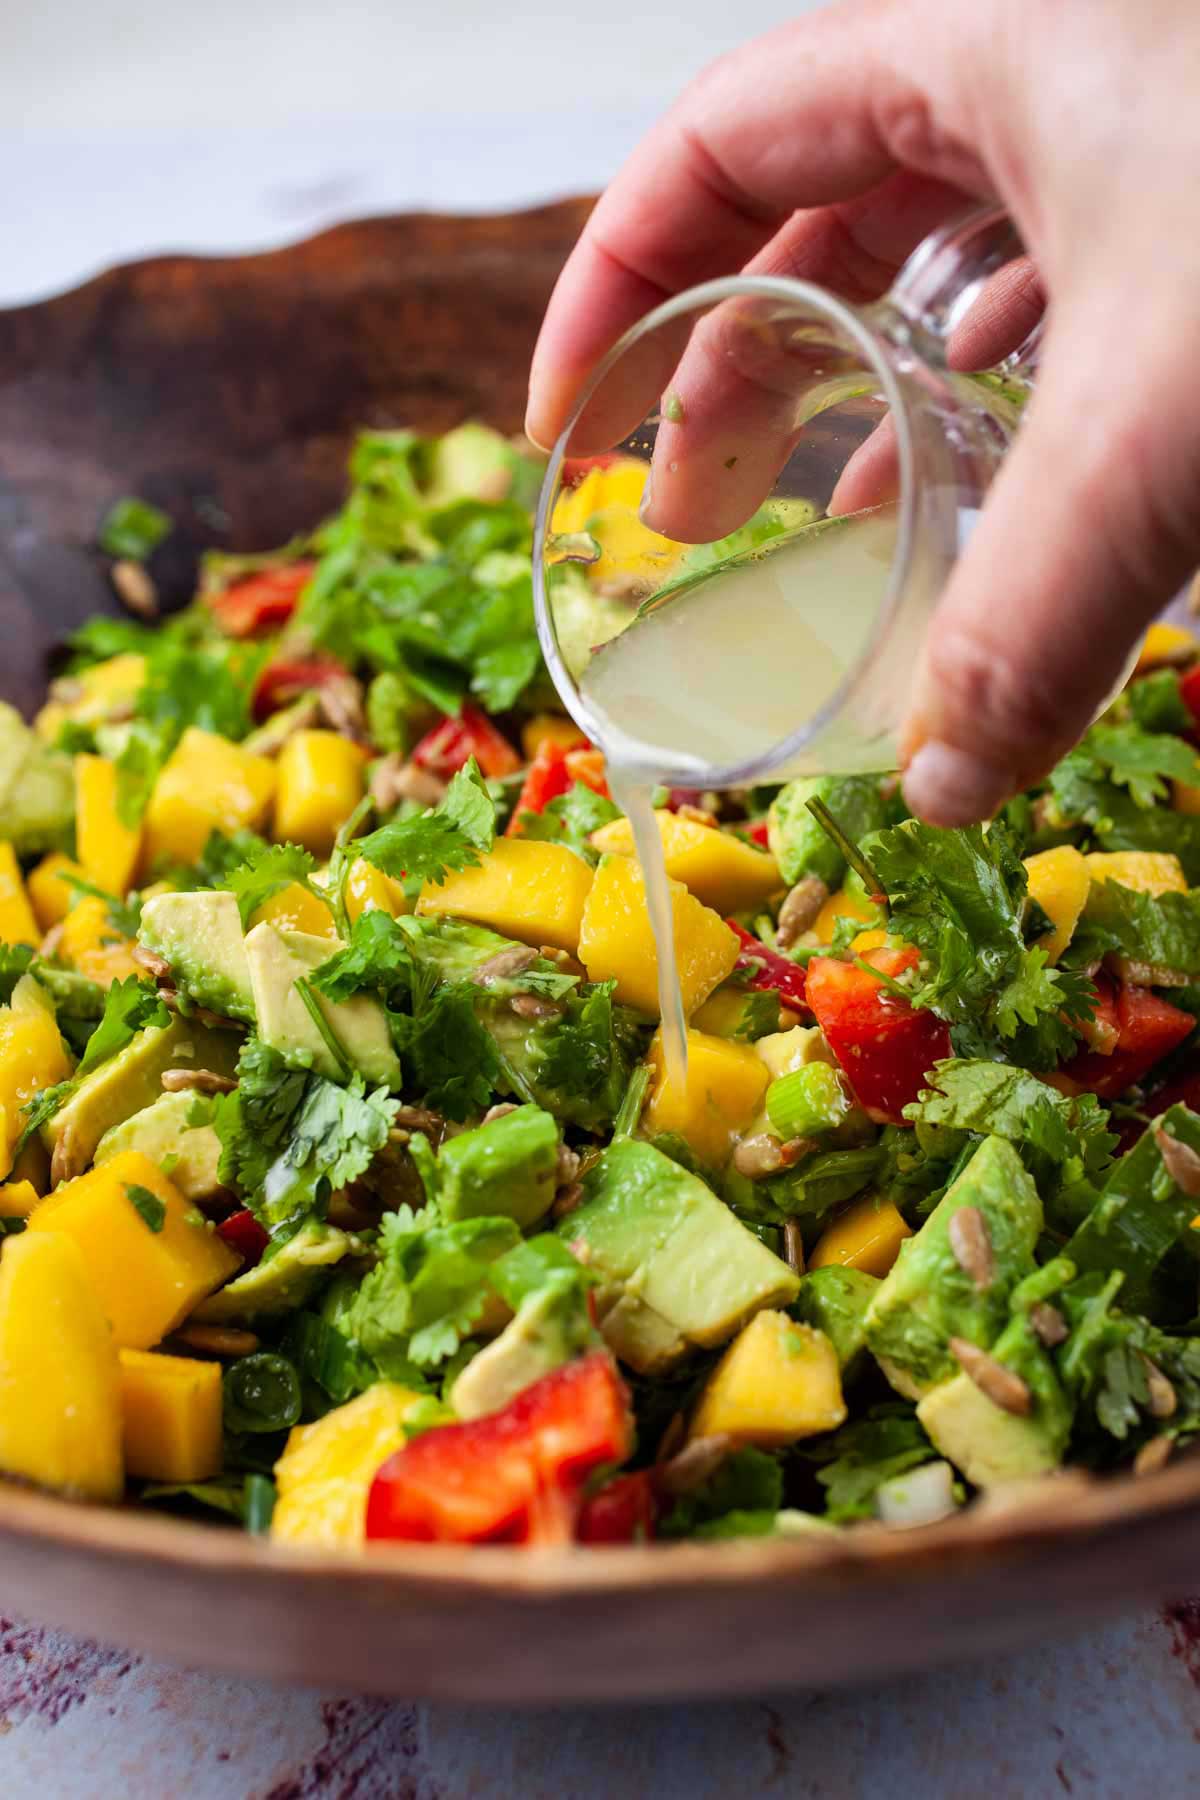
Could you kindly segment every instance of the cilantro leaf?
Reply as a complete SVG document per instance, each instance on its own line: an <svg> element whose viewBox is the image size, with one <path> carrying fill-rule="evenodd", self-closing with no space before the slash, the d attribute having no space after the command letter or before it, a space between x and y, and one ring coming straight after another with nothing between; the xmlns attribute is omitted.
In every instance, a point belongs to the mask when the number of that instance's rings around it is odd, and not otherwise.
<svg viewBox="0 0 1200 1800"><path fill-rule="evenodd" d="M149 1026L161 1027L170 1023L171 1015L159 997L153 983L135 975L113 983L107 990L103 1016L88 1040L85 1052L76 1069L76 1078L81 1078L126 1047L140 1031Z"/></svg>
<svg viewBox="0 0 1200 1800"><path fill-rule="evenodd" d="M568 792L550 801L541 813L523 811L519 816L521 835L530 839L562 842L591 863L599 859L589 841L592 833L621 816L619 808L610 800L596 793L584 783L576 781Z"/></svg>
<svg viewBox="0 0 1200 1800"><path fill-rule="evenodd" d="M397 989L411 990L413 969L413 954L408 939L388 914L376 907L361 913L352 928L349 944L315 969L309 978L311 986L333 1001L343 1001L366 988L393 995Z"/></svg>
<svg viewBox="0 0 1200 1800"><path fill-rule="evenodd" d="M481 854L490 850L495 839L496 807L473 756L452 780L443 799L436 806L407 819L394 819L357 841L358 854L385 873L397 877L404 875L440 885L448 872L479 866Z"/></svg>
<svg viewBox="0 0 1200 1800"><path fill-rule="evenodd" d="M1200 892L1150 894L1137 892L1112 880L1092 884L1071 950L1071 960L1085 965L1111 951L1158 968L1200 977Z"/></svg>
<svg viewBox="0 0 1200 1800"><path fill-rule="evenodd" d="M99 547L112 557L141 562L145 561L172 529L170 517L158 508L134 495L115 501L102 523L98 536Z"/></svg>
<svg viewBox="0 0 1200 1800"><path fill-rule="evenodd" d="M403 1059L407 1080L421 1092L430 1106L458 1121L489 1105L502 1072L496 1045L475 1014L475 997L480 990L462 982L442 984L431 992L415 993L414 1014L388 1013L394 1045Z"/></svg>
<svg viewBox="0 0 1200 1800"><path fill-rule="evenodd" d="M746 1446L731 1454L698 1489L679 1498L659 1526L660 1535L669 1538L691 1537L700 1527L710 1527L717 1521L738 1514L765 1512L773 1516L783 1501L783 1475L777 1458L758 1448Z"/></svg>
<svg viewBox="0 0 1200 1800"><path fill-rule="evenodd" d="M126 1195L148 1229L154 1234L162 1233L166 1217L166 1206L160 1197L142 1185L126 1183L125 1188Z"/></svg>
<svg viewBox="0 0 1200 1800"><path fill-rule="evenodd" d="M935 1064L930 1086L904 1112L911 1122L999 1136L1031 1152L1041 1162L1030 1170L1041 1185L1049 1168L1062 1169L1073 1162L1090 1178L1099 1177L1107 1167L1119 1139L1107 1130L1107 1115L1093 1094L1069 1098L1060 1094L1036 1076L1014 1065L982 1060L950 1059Z"/></svg>
<svg viewBox="0 0 1200 1800"><path fill-rule="evenodd" d="M1136 805L1144 808L1167 796L1167 777L1195 785L1200 782L1200 756L1182 739L1171 734L1147 732L1134 725L1097 724L1091 728L1084 741L1087 750L1106 770L1107 776L1115 785L1127 788Z"/></svg>
<svg viewBox="0 0 1200 1800"><path fill-rule="evenodd" d="M325 894L310 879L318 864L311 853L297 845L284 843L264 845L254 849L238 864L227 871L217 885L234 893L237 899L243 929L247 929L254 912L275 895L294 883L323 899Z"/></svg>
<svg viewBox="0 0 1200 1800"><path fill-rule="evenodd" d="M31 1138L66 1102L76 1090L77 1081L75 1077L41 1090L20 1109L24 1121L21 1132L12 1149L12 1157L14 1164Z"/></svg>
<svg viewBox="0 0 1200 1800"><path fill-rule="evenodd" d="M261 1189L274 1156L285 1141L290 1123L300 1104L308 1077L304 1072L291 1069L280 1054L252 1035L243 1044L237 1067L238 1085L235 1092L217 1101L213 1122L222 1147L219 1171L221 1182L234 1187L248 1197Z"/></svg>
<svg viewBox="0 0 1200 1800"><path fill-rule="evenodd" d="M1191 731L1194 722L1191 714L1181 695L1179 675L1174 669L1162 669L1131 683L1123 697L1133 723L1146 733L1170 733L1182 735Z"/></svg>
<svg viewBox="0 0 1200 1800"><path fill-rule="evenodd" d="M84 896L100 899L105 905L112 928L124 937L135 938L140 928L142 907L140 894L134 892L124 899L75 874L64 871L60 877L76 896Z"/></svg>
<svg viewBox="0 0 1200 1800"><path fill-rule="evenodd" d="M29 969L35 955L34 947L23 944L0 944L0 1004L9 1005L15 985Z"/></svg>
<svg viewBox="0 0 1200 1800"><path fill-rule="evenodd" d="M492 1261L515 1247L521 1238L516 1225L508 1218L477 1218L444 1225L428 1208L420 1215L405 1207L383 1217L380 1229L381 1261L363 1282L348 1315L349 1332L386 1377L403 1380L411 1368L433 1368L452 1356L480 1319L490 1291L489 1270Z"/></svg>
<svg viewBox="0 0 1200 1800"><path fill-rule="evenodd" d="M897 1403L883 1403L870 1409L863 1417L845 1425L813 1450L800 1452L809 1460L822 1462L816 1477L827 1493L826 1517L836 1522L872 1516L875 1491L885 1481L929 1460L934 1453L912 1407Z"/></svg>

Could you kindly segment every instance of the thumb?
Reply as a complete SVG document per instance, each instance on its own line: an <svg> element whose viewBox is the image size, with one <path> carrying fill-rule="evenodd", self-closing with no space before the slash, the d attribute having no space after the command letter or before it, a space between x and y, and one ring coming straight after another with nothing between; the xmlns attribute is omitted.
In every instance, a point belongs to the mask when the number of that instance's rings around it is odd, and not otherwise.
<svg viewBox="0 0 1200 1800"><path fill-rule="evenodd" d="M1200 560L1200 427L1190 415L1179 373L1196 332L1195 319L1172 322L1160 316L1134 327L1132 311L1112 305L1103 318L1063 317L1050 330L1038 393L932 622L902 743L905 798L915 814L947 827L987 818L1009 797L1040 778L1078 740L1117 685L1139 635ZM1134 367L1129 344L1144 352Z"/></svg>

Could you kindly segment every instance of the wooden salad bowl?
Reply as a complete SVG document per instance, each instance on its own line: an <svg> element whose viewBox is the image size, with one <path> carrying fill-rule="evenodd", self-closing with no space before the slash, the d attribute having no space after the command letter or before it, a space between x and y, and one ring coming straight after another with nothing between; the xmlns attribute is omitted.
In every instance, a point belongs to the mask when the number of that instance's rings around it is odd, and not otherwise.
<svg viewBox="0 0 1200 1800"><path fill-rule="evenodd" d="M531 1703L759 1691L874 1677L1015 1644L1192 1583L1200 1557L1200 1457L1146 1477L1091 1482L1069 1474L971 1508L958 1519L904 1532L867 1525L827 1538L552 1552L392 1546L357 1557L276 1548L236 1532L127 1509L87 1507L0 1485L0 1599L5 1610L192 1664L404 1696ZM156 578L168 604L188 598L199 547L260 548L281 542L333 509L343 492L345 455L356 427L408 424L438 432L472 416L509 431L520 427L529 352L552 281L589 208L579 200L508 217L413 216L346 225L282 252L235 259L166 258L116 270L58 298L0 315L0 695L31 712L44 686L46 653L74 624L116 605L94 540L98 522L116 497L135 492L161 505L179 524Z"/></svg>

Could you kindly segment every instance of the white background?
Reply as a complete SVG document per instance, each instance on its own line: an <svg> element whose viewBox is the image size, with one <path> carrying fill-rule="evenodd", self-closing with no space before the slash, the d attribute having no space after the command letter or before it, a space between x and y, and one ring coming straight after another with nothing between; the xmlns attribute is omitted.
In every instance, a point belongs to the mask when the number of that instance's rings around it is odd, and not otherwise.
<svg viewBox="0 0 1200 1800"><path fill-rule="evenodd" d="M0 0L0 306L39 297L122 259L164 250L235 250L278 245L343 218L416 207L488 211L601 187L637 137L694 72L725 49L811 7L817 0L652 0L645 10L593 0L525 1L516 9L493 0L85 0Z"/></svg>

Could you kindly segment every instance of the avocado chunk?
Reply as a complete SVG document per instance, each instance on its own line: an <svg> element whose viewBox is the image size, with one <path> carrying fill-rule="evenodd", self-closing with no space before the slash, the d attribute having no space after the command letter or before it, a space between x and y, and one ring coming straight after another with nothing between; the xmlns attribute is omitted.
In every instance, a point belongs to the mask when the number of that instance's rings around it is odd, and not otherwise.
<svg viewBox="0 0 1200 1800"><path fill-rule="evenodd" d="M501 1410L521 1390L571 1360L598 1339L590 1321L578 1276L563 1272L550 1275L544 1285L527 1296L499 1336L476 1355L455 1381L449 1402L460 1419L468 1420Z"/></svg>
<svg viewBox="0 0 1200 1800"><path fill-rule="evenodd" d="M138 941L170 964L175 985L194 1003L220 1015L254 1025L255 1011L238 903L233 893L223 891L167 892L148 900L143 907Z"/></svg>
<svg viewBox="0 0 1200 1800"><path fill-rule="evenodd" d="M797 1275L744 1227L700 1179L645 1142L621 1138L607 1147L584 1179L584 1203L560 1222L558 1233L607 1286L616 1285L640 1301L691 1345L710 1346L726 1341L757 1310L794 1301L800 1284Z"/></svg>
<svg viewBox="0 0 1200 1800"><path fill-rule="evenodd" d="M296 988L297 981L306 978L341 947L330 939L296 931L282 931L264 921L244 938L260 1038L295 1067L310 1069L333 1080L343 1072ZM333 1002L311 990L321 1012L352 1065L371 1082L399 1087L401 1065L392 1045L384 1007L372 997L363 993L341 1002Z"/></svg>
<svg viewBox="0 0 1200 1800"><path fill-rule="evenodd" d="M288 1240L268 1247L261 1261L202 1302L190 1316L195 1322L221 1324L286 1313L307 1303L329 1270L357 1246L354 1237L326 1223L310 1219Z"/></svg>
<svg viewBox="0 0 1200 1800"><path fill-rule="evenodd" d="M789 1311L793 1318L824 1332L832 1343L843 1375L859 1362L866 1344L865 1321L868 1308L881 1285L880 1279L860 1270L833 1265L810 1270L800 1280L799 1292Z"/></svg>
<svg viewBox="0 0 1200 1800"><path fill-rule="evenodd" d="M990 1351L992 1358L1018 1374L1031 1390L1032 1408L1026 1416L1002 1409L963 1371L930 1390L917 1404L917 1417L933 1444L973 1485L985 1489L1050 1472L1060 1466L1070 1434L1073 1413L1051 1363L1023 1314L1016 1314Z"/></svg>
<svg viewBox="0 0 1200 1800"><path fill-rule="evenodd" d="M42 1127L43 1142L52 1152L62 1142L68 1171L80 1174L93 1159L104 1134L151 1105L162 1093L161 1077L166 1070L178 1068L201 1069L232 1077L235 1072L239 1040L233 1033L213 1030L178 1016L165 1026L147 1026L122 1050L85 1077L68 1100Z"/></svg>
<svg viewBox="0 0 1200 1800"><path fill-rule="evenodd" d="M1011 1289L1034 1269L1034 1249L1044 1224L1039 1195L1016 1150L1003 1138L987 1137L917 1233L902 1246L896 1262L868 1307L865 1320L866 1342L895 1389L913 1400L956 1373L957 1365L948 1341L955 1335L988 1350L1007 1322ZM977 1210L990 1242L991 1280L981 1287L956 1258L950 1224L961 1208Z"/></svg>
<svg viewBox="0 0 1200 1800"><path fill-rule="evenodd" d="M22 856L62 847L69 834L74 812L74 778L71 758L45 746L12 706L0 702L0 839L9 841L17 855Z"/></svg>
<svg viewBox="0 0 1200 1800"><path fill-rule="evenodd" d="M467 422L434 440L429 449L429 473L424 496L428 506L435 509L467 498L495 502L509 497L520 457L511 443L497 431L478 423Z"/></svg>
<svg viewBox="0 0 1200 1800"><path fill-rule="evenodd" d="M617 1286L596 1289L594 1299L598 1327L607 1346L618 1360L641 1374L654 1374L667 1370L687 1355L690 1345L671 1323L636 1295Z"/></svg>
<svg viewBox="0 0 1200 1800"><path fill-rule="evenodd" d="M198 1200L214 1195L222 1186L219 1171L221 1148L215 1129L209 1124L193 1125L189 1122L195 1099L194 1092L163 1093L152 1104L106 1132L96 1147L94 1161L98 1166L124 1151L139 1151L163 1169L179 1192L189 1199Z"/></svg>
<svg viewBox="0 0 1200 1800"><path fill-rule="evenodd" d="M498 1215L510 1217L526 1231L548 1211L555 1194L559 1139L558 1127L552 1116L536 1106L526 1105L475 1129L449 1139L439 1152L440 1204L444 1216L449 1220Z"/></svg>
<svg viewBox="0 0 1200 1800"><path fill-rule="evenodd" d="M887 806L878 777L870 775L801 777L783 786L771 806L768 821L768 842L785 881L791 886L805 876L817 876L832 890L841 885L848 871L845 858L808 809L809 800L820 799L855 844L870 833L883 828L887 822Z"/></svg>

